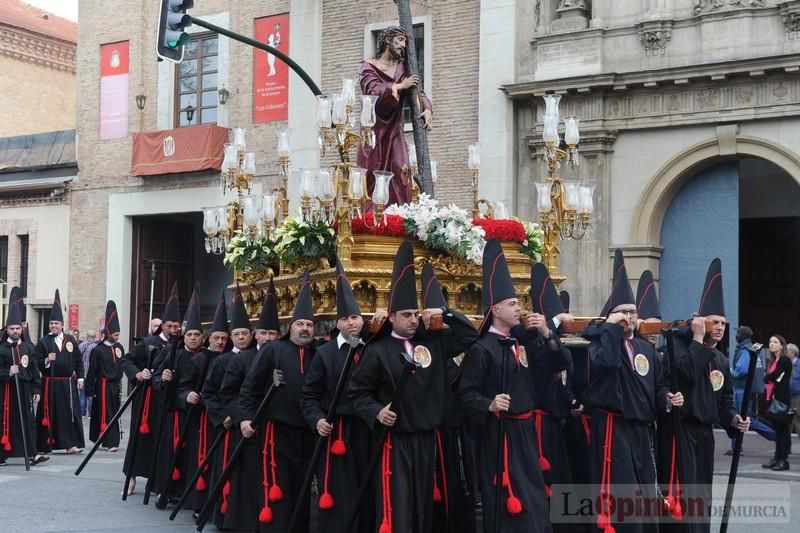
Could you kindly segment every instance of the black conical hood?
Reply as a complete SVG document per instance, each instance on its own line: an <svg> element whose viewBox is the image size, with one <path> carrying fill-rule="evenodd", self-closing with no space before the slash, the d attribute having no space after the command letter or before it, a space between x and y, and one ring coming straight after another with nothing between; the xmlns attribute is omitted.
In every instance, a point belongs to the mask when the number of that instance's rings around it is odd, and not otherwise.
<svg viewBox="0 0 800 533"><path fill-rule="evenodd" d="M270 278L269 286L264 298L261 311L255 329L280 331L280 326L277 299L277 292L272 278Z"/></svg>
<svg viewBox="0 0 800 533"><path fill-rule="evenodd" d="M306 270L304 274L299 288L295 306L290 323L290 324L298 320L307 320L314 321L312 297L312 288L308 271Z"/></svg>
<svg viewBox="0 0 800 533"><path fill-rule="evenodd" d="M23 311L24 306L24 302L21 296L21 290L17 287L13 287L10 292L8 306L8 310L5 322L4 327L17 325L21 326L24 319Z"/></svg>
<svg viewBox="0 0 800 533"><path fill-rule="evenodd" d="M565 290L562 290L559 294L562 303L562 307L563 307L565 312L568 313L570 312L570 297L569 293Z"/></svg>
<svg viewBox="0 0 800 533"><path fill-rule="evenodd" d="M701 316L715 315L726 316L724 304L722 279L721 262L720 258L715 258L709 266L700 302L698 314Z"/></svg>
<svg viewBox="0 0 800 533"><path fill-rule="evenodd" d="M114 333L120 332L120 326L119 319L115 302L112 299L107 302L105 313L105 326L104 330L107 337Z"/></svg>
<svg viewBox="0 0 800 533"><path fill-rule="evenodd" d="M430 263L426 262L423 267L422 272L422 291L423 309L442 308L447 306L447 302L439 282Z"/></svg>
<svg viewBox="0 0 800 533"><path fill-rule="evenodd" d="M624 265L624 261L622 253L620 249L616 249L615 253L612 270L612 288L611 292L613 295L614 289L614 284L616 279L617 273ZM599 316L607 317L609 310L610 296L609 296Z"/></svg>
<svg viewBox="0 0 800 533"><path fill-rule="evenodd" d="M49 321L58 321L63 323L64 319L62 309L62 305L60 296L59 289L56 289L54 299L50 316Z"/></svg>
<svg viewBox="0 0 800 533"><path fill-rule="evenodd" d="M175 280L169 298L163 310L162 319L163 322L171 321L180 323L181 319L178 289L178 284Z"/></svg>
<svg viewBox="0 0 800 533"><path fill-rule="evenodd" d="M21 314L21 321L25 322L26 318L26 307L23 294L21 288L17 286L11 288L9 296L9 305L13 302L19 305L19 311Z"/></svg>
<svg viewBox="0 0 800 533"><path fill-rule="evenodd" d="M606 304L605 317L615 308L620 305L627 304L631 304L635 305L636 303L624 263L624 259L621 249L616 249L614 262L615 268L615 272L612 284L612 292Z"/></svg>
<svg viewBox="0 0 800 533"><path fill-rule="evenodd" d="M533 311L544 315L547 320L551 320L556 316L565 312L559 295L544 263L539 262L532 265L531 280L531 299Z"/></svg>
<svg viewBox="0 0 800 533"><path fill-rule="evenodd" d="M410 309L418 309L416 278L415 274L413 245L410 241L406 240L400 246L395 257L393 269L391 286L389 298L389 313Z"/></svg>
<svg viewBox="0 0 800 533"><path fill-rule="evenodd" d="M230 331L242 328L251 329L251 326L242 295L239 287L237 287L230 305L229 313L230 319Z"/></svg>
<svg viewBox="0 0 800 533"><path fill-rule="evenodd" d="M497 239L492 238L487 241L484 249L482 267L482 307L484 319L480 329L481 333L486 332L491 324L489 318L492 307L498 303L517 296L500 243Z"/></svg>
<svg viewBox="0 0 800 533"><path fill-rule="evenodd" d="M353 315L361 315L361 311L349 280L339 259L337 257L336 305L337 303L337 319L339 319Z"/></svg>
<svg viewBox="0 0 800 533"><path fill-rule="evenodd" d="M229 331L224 290L223 288L222 294L217 306L212 324L209 333L218 332L227 332Z"/></svg>
<svg viewBox="0 0 800 533"><path fill-rule="evenodd" d="M637 289L636 303L638 312L638 317L643 320L651 318L662 318L657 294L652 272L647 270L642 273L639 281Z"/></svg>
<svg viewBox="0 0 800 533"><path fill-rule="evenodd" d="M195 330L203 332L202 324L200 316L199 286L196 284L189 301L184 318L184 324L182 330L184 334L191 330Z"/></svg>

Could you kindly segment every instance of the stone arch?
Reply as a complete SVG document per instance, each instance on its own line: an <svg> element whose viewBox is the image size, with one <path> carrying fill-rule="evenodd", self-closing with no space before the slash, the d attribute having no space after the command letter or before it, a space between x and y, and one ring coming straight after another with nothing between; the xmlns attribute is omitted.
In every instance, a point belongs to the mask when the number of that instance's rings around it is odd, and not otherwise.
<svg viewBox="0 0 800 533"><path fill-rule="evenodd" d="M663 219L670 204L677 193L702 167L721 157L739 157L748 156L768 160L783 169L800 185L800 157L792 151L769 140L755 137L738 136L731 143L733 149L726 150L724 145L728 143L718 138L710 139L696 144L675 155L658 170L648 184L640 198L633 213L630 234L631 243L645 245L659 245Z"/></svg>

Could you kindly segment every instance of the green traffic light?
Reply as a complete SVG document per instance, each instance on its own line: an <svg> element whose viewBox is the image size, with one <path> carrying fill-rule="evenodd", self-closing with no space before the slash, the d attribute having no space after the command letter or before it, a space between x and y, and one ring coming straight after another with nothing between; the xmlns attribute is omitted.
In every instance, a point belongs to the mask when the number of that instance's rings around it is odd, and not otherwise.
<svg viewBox="0 0 800 533"><path fill-rule="evenodd" d="M190 37L188 33L181 33L178 40L167 41L168 46L171 48L175 48L189 44L190 40Z"/></svg>

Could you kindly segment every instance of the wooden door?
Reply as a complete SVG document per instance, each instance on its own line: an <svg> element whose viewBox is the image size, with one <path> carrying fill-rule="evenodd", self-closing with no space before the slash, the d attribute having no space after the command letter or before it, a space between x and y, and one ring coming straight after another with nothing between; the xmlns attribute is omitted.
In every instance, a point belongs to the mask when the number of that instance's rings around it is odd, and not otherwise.
<svg viewBox="0 0 800 533"><path fill-rule="evenodd" d="M154 317L161 317L173 283L177 280L182 313L191 294L193 282L194 244L191 239L195 238L193 225L172 220L168 217L135 217L133 221L132 265L132 293L131 325L130 330L132 337L129 341L132 345L134 337L143 337L148 334L151 291L151 265L155 265L156 272L152 292Z"/></svg>

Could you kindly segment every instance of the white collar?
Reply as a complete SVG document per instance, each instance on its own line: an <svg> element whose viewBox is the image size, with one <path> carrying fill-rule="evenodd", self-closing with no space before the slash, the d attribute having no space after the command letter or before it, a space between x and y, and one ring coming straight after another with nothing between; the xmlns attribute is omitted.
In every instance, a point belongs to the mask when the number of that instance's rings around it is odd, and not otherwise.
<svg viewBox="0 0 800 533"><path fill-rule="evenodd" d="M336 341L337 339L338 348L341 349L341 347L345 344L347 344L347 341L341 332L338 335Z"/></svg>
<svg viewBox="0 0 800 533"><path fill-rule="evenodd" d="M7 337L6 342L12 345L12 346L19 343L19 340L15 341L14 341L9 337Z"/></svg>
<svg viewBox="0 0 800 533"><path fill-rule="evenodd" d="M235 353L239 353L241 350L238 348L234 346L232 349L232 352Z"/></svg>
<svg viewBox="0 0 800 533"><path fill-rule="evenodd" d="M114 343L112 342L107 341L109 340L104 340L103 343L107 346L113 346Z"/></svg>
<svg viewBox="0 0 800 533"><path fill-rule="evenodd" d="M165 336L163 331L159 333L159 337L166 342L170 342L169 341L168 337Z"/></svg>
<svg viewBox="0 0 800 533"><path fill-rule="evenodd" d="M508 334L503 333L492 325L487 332L495 334L502 337L506 338L510 337L510 333Z"/></svg>
<svg viewBox="0 0 800 533"><path fill-rule="evenodd" d="M403 337L396 333L392 330L391 332L391 336L397 339L403 340L405 341L409 341L414 337Z"/></svg>

